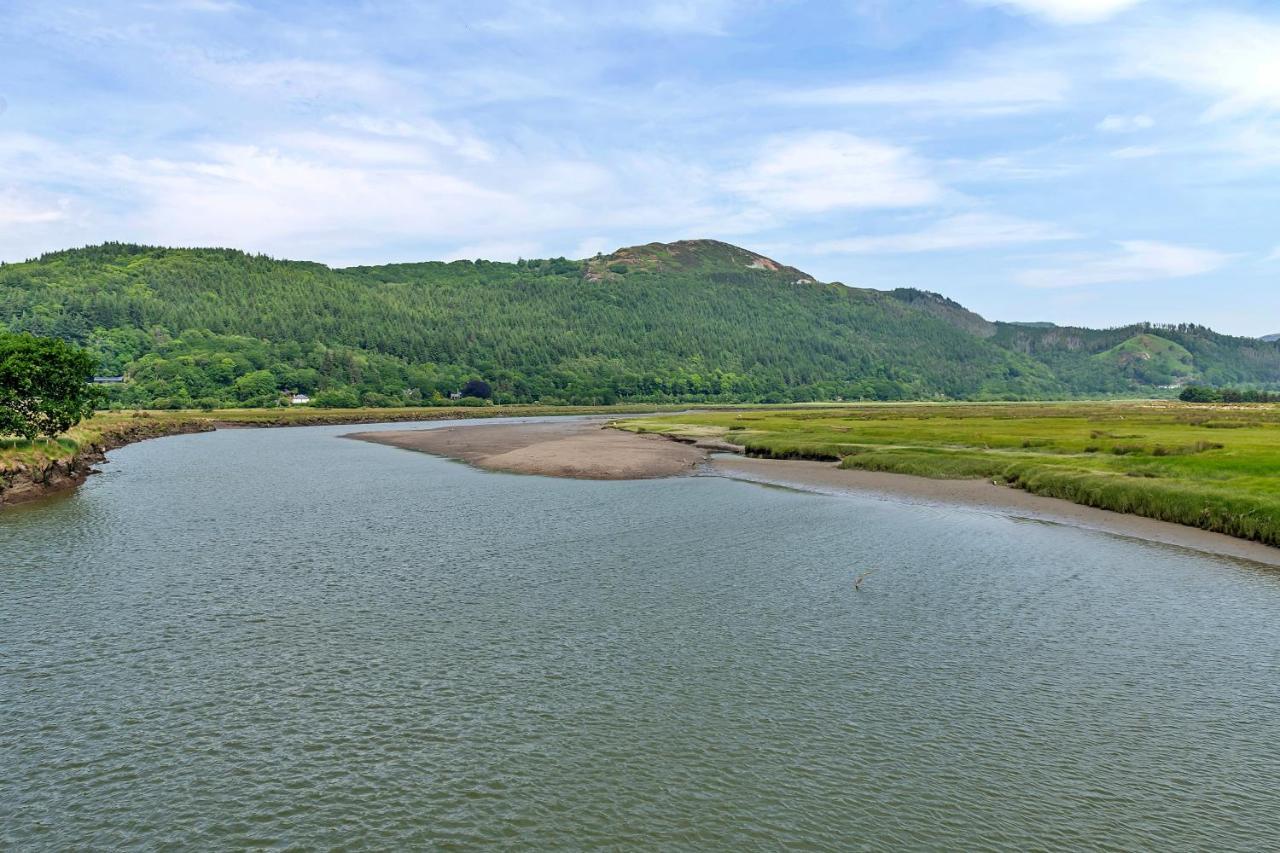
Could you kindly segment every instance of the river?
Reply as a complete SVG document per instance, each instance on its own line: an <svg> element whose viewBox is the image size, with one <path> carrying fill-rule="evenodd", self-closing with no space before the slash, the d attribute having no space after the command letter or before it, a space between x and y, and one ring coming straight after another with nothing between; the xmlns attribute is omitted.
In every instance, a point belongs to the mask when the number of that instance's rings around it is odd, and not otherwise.
<svg viewBox="0 0 1280 853"><path fill-rule="evenodd" d="M770 488L711 476L628 482L573 481L485 472L432 456L339 438L353 426L182 435L123 448L76 494L0 512L0 849L289 847L404 848L436 846L883 849L1278 849L1280 836L1280 572L1232 559L986 512ZM852 579L873 568L860 593Z"/></svg>

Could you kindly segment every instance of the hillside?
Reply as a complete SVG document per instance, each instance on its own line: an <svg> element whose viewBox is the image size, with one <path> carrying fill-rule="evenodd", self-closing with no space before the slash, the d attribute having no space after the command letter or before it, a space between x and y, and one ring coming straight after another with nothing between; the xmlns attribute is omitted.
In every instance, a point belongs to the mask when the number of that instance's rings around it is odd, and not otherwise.
<svg viewBox="0 0 1280 853"><path fill-rule="evenodd" d="M988 338L996 334L996 325L954 301L940 294L909 288L899 288L890 292L891 296L910 305L915 308L932 314L970 333L982 338Z"/></svg>
<svg viewBox="0 0 1280 853"><path fill-rule="evenodd" d="M1123 357L1094 358L1151 329L1094 331L990 322L942 296L907 289L890 293L819 282L799 269L715 240L635 246L589 259L430 262L341 269L220 249L170 249L116 243L54 253L24 263L0 265L0 327L62 337L90 348L100 358L102 374L127 377L110 391L122 405L180 406L273 403L283 391L304 392L329 405L384 405L440 401L474 377L491 384L497 401L598 404L619 401L800 401L826 399L1010 399L1127 392L1160 384ZM1280 380L1280 346L1222 336L1197 326L1157 332L1191 354L1187 375L1205 382L1273 384Z"/></svg>
<svg viewBox="0 0 1280 853"><path fill-rule="evenodd" d="M1076 393L1118 393L1189 382L1218 386L1245 386L1276 387L1280 380L1280 345L1249 338L1229 336L1195 324L1167 326L1140 324L1101 330L1034 324L997 323L997 334L990 340L1007 349L1028 355L1051 369L1057 378Z"/></svg>
<svg viewBox="0 0 1280 853"><path fill-rule="evenodd" d="M1196 370L1194 359L1190 352L1179 344L1154 334L1144 333L1132 337L1118 345L1092 358L1141 383L1162 385L1184 384L1195 376Z"/></svg>

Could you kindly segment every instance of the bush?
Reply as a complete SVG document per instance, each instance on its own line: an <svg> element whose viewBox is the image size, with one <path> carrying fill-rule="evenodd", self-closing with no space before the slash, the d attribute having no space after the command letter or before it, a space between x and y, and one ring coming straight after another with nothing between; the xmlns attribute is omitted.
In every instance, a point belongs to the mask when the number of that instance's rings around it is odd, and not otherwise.
<svg viewBox="0 0 1280 853"><path fill-rule="evenodd" d="M86 352L56 339L0 333L0 434L15 434L31 440L40 435L52 438L90 416L102 395L99 389L89 384L94 371L94 359Z"/></svg>
<svg viewBox="0 0 1280 853"><path fill-rule="evenodd" d="M461 392L464 399L470 397L475 398L488 399L492 397L492 389L490 385L483 380L477 378L473 378L463 385Z"/></svg>
<svg viewBox="0 0 1280 853"><path fill-rule="evenodd" d="M356 408L360 407L360 402L353 390L346 388L320 391L313 397L310 405L322 408Z"/></svg>
<svg viewBox="0 0 1280 853"><path fill-rule="evenodd" d="M398 406L398 402L387 395L375 392L367 392L362 395L361 400L362 405L366 407L381 408L386 408Z"/></svg>

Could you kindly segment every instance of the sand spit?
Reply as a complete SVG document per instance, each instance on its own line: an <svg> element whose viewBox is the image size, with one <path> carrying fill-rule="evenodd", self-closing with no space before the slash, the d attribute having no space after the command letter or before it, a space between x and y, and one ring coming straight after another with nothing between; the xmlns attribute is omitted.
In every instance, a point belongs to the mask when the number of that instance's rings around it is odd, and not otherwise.
<svg viewBox="0 0 1280 853"><path fill-rule="evenodd" d="M654 436L638 435L608 428L602 419L541 423L475 424L420 430L404 430L352 433L345 437L464 460L481 468L518 473L585 479L644 479L689 474L708 457L707 451Z"/></svg>

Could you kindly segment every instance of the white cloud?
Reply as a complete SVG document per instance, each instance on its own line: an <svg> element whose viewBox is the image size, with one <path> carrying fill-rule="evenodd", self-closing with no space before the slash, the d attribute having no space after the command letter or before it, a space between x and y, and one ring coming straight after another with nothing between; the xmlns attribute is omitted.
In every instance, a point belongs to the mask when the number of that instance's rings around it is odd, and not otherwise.
<svg viewBox="0 0 1280 853"><path fill-rule="evenodd" d="M1188 277L1215 271L1232 259L1230 255L1210 250L1151 241L1122 241L1117 243L1118 250L1110 253L1077 256L1064 259L1060 266L1027 270L1014 277L1025 286L1040 288L1058 288L1111 283L1134 282Z"/></svg>
<svg viewBox="0 0 1280 853"><path fill-rule="evenodd" d="M1161 153L1161 149L1151 146L1129 146L1117 149L1110 152L1110 156L1119 159L1138 159L1156 156Z"/></svg>
<svg viewBox="0 0 1280 853"><path fill-rule="evenodd" d="M1139 5L1144 0L972 0L982 5L1004 7L1016 12L1044 18L1055 24L1082 24L1099 22L1110 18L1132 7Z"/></svg>
<svg viewBox="0 0 1280 853"><path fill-rule="evenodd" d="M860 237L822 242L814 247L817 251L827 253L908 253L989 248L1021 244L1070 239L1078 236L1052 224L990 214L970 213L943 219L922 230L914 232Z"/></svg>
<svg viewBox="0 0 1280 853"><path fill-rule="evenodd" d="M1095 127L1100 131L1110 133L1131 133L1148 129L1154 126L1154 120L1146 114L1126 115L1113 114L1105 117Z"/></svg>
<svg viewBox="0 0 1280 853"><path fill-rule="evenodd" d="M0 228L8 228L23 225L30 225L56 222L65 218L67 212L59 205L47 203L39 203L19 195L15 190L0 192Z"/></svg>
<svg viewBox="0 0 1280 853"><path fill-rule="evenodd" d="M479 162L415 138L310 131L278 134L249 145L225 143L186 147L171 155L148 158L57 143L31 134L0 134L0 175L21 175L25 183L8 196L0 189L0 259L20 259L42 249L111 239L168 245L228 246L280 256L349 264L456 255L564 253L585 234L620 233L640 241L757 230L770 216L754 207L731 203L719 192L716 174L647 154L590 161L549 147L505 148L489 162ZM75 185L75 193L64 201L38 192L39 186Z"/></svg>
<svg viewBox="0 0 1280 853"><path fill-rule="evenodd" d="M821 132L776 139L766 145L755 160L746 168L726 177L725 186L767 209L796 213L815 213L844 208L898 208L919 206L934 202L942 196L942 189L927 173L925 165L908 149L839 132Z"/></svg>
<svg viewBox="0 0 1280 853"><path fill-rule="evenodd" d="M1228 133L1219 140L1220 147L1230 153L1233 162L1253 167L1263 167L1280 164L1280 125L1270 125L1260 122L1233 126Z"/></svg>
<svg viewBox="0 0 1280 853"><path fill-rule="evenodd" d="M185 11L194 12L224 13L244 11L245 7L240 3L233 0L166 0L164 4L156 3L145 4L145 8L155 11L181 12Z"/></svg>
<svg viewBox="0 0 1280 853"><path fill-rule="evenodd" d="M465 260L478 259L504 261L514 261L520 258L531 258L542 257L545 253L543 245L539 242L530 240L505 241L504 240L473 242L447 251L442 256L442 260Z"/></svg>
<svg viewBox="0 0 1280 853"><path fill-rule="evenodd" d="M495 155L490 145L473 133L450 129L438 122L425 118L417 118L413 120L396 119L367 114L337 114L328 117L328 121L334 125L376 137L400 140L414 140L447 149L471 161L484 162L492 160Z"/></svg>
<svg viewBox="0 0 1280 853"><path fill-rule="evenodd" d="M412 102L418 94L413 87L375 64L350 63L296 58L255 61L222 61L200 54L188 53L176 59L185 63L192 74L217 85L242 90L251 97L307 103L343 102L352 100L382 104Z"/></svg>
<svg viewBox="0 0 1280 853"><path fill-rule="evenodd" d="M1255 110L1278 110L1280 104L1280 24L1259 18L1233 14L1219 14L1181 20L1175 25L1166 25L1141 31L1122 42L1122 70L1132 75L1163 79L1214 99L1215 103L1206 116L1211 119L1243 115Z"/></svg>
<svg viewBox="0 0 1280 853"><path fill-rule="evenodd" d="M601 236L590 236L580 241L569 256L574 259L591 258L598 254L607 254L622 245L615 240Z"/></svg>
<svg viewBox="0 0 1280 853"><path fill-rule="evenodd" d="M920 79L879 80L788 92L775 97L777 101L804 106L915 106L947 111L975 112L984 114L1026 111L1062 102L1070 89L1070 80L1064 74L1044 71L1012 71L986 75Z"/></svg>
<svg viewBox="0 0 1280 853"><path fill-rule="evenodd" d="M185 160L116 158L113 162L116 179L131 182L144 206L135 223L148 239L174 245L224 245L257 248L291 245L310 251L358 245L376 234L391 240L431 234L459 236L474 233L497 211L517 211L523 207L514 195L490 189L446 172L421 167L330 160L302 150L276 150L247 145L215 145L206 149L202 160Z"/></svg>
<svg viewBox="0 0 1280 853"><path fill-rule="evenodd" d="M679 34L723 35L734 15L744 3L740 0L634 0L621 4L601 4L575 8L542 0L520 0L506 5L502 14L479 22L478 27L495 32L527 34L537 31L578 31L599 32L606 29L645 30Z"/></svg>

